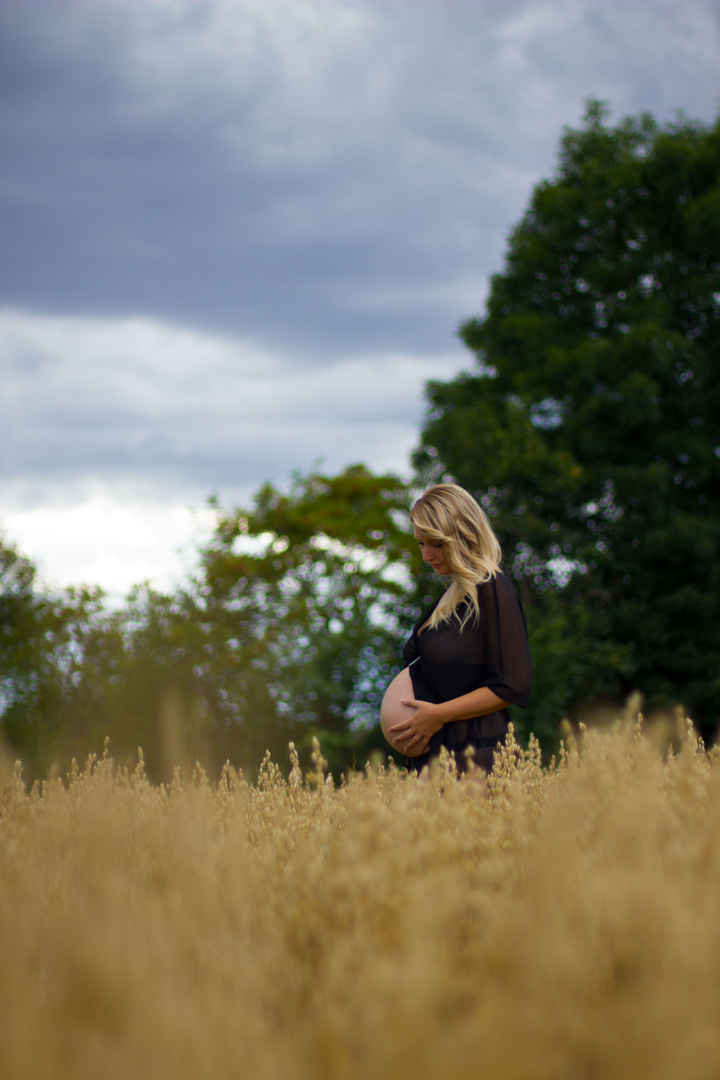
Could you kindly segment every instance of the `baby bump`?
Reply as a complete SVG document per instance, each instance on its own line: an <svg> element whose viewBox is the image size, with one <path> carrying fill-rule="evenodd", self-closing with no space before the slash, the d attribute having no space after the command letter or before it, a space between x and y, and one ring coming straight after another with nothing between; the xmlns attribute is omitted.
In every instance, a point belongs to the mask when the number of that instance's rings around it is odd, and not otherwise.
<svg viewBox="0 0 720 1080"><path fill-rule="evenodd" d="M410 757L418 756L422 751L417 751L409 754L398 746L394 745L389 729L393 726L409 718L415 713L416 709L401 703L401 698L415 698L409 669L405 668L395 677L386 690L382 703L380 713L380 721L384 736L394 749L399 750Z"/></svg>

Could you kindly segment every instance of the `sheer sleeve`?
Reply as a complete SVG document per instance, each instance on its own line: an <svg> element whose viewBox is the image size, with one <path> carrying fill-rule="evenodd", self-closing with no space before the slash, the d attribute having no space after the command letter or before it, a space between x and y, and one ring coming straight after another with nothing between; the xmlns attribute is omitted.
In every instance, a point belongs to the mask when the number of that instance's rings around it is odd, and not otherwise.
<svg viewBox="0 0 720 1080"><path fill-rule="evenodd" d="M485 675L484 684L491 689L503 700L523 707L527 706L532 681L531 662L525 619L521 604L508 578L502 573L477 587L481 611L481 627L484 644Z"/></svg>

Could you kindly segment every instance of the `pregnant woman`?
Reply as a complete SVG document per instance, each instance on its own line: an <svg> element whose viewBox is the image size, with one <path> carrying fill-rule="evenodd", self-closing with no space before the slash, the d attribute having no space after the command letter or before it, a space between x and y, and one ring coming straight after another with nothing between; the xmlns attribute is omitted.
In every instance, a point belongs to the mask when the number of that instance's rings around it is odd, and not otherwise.
<svg viewBox="0 0 720 1080"><path fill-rule="evenodd" d="M430 487L414 505L410 521L424 561L439 575L450 577L449 585L432 609L419 620L403 650L405 667L389 686L381 707L381 724L388 742L406 755L406 765L419 771L446 746L462 769L469 746L477 764L488 772L492 770L494 750L506 737L509 721L507 704L527 705L531 683L531 664L523 609L508 578L500 571L501 547L483 510L469 493L455 484L440 484Z"/></svg>

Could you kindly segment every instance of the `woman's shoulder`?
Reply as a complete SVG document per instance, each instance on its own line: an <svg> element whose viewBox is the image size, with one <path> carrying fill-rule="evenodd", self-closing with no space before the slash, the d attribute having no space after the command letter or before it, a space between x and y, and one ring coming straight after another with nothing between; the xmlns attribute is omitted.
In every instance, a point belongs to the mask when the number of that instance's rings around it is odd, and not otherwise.
<svg viewBox="0 0 720 1080"><path fill-rule="evenodd" d="M492 576L477 584L478 593L500 590L507 592L515 592L514 586L510 578L502 570L497 570Z"/></svg>
<svg viewBox="0 0 720 1080"><path fill-rule="evenodd" d="M479 602L481 606L492 604L507 611L508 605L519 604L520 600L515 584L512 579L499 569L493 576L477 586Z"/></svg>

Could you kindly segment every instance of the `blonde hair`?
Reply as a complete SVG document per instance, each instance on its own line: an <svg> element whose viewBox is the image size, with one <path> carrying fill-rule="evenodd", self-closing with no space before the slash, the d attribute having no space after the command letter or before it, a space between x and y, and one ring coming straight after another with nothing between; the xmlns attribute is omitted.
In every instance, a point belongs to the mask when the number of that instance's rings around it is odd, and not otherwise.
<svg viewBox="0 0 720 1080"><path fill-rule="evenodd" d="M463 603L467 604L466 614L460 619L460 629L464 627L469 619L479 620L479 606L476 586L494 577L500 569L502 554L499 542L485 513L475 500L466 490L455 484L438 484L430 487L415 503L410 514L411 523L423 537L435 544L442 544L444 556L453 579L429 620L429 626L434 627L452 617Z"/></svg>

